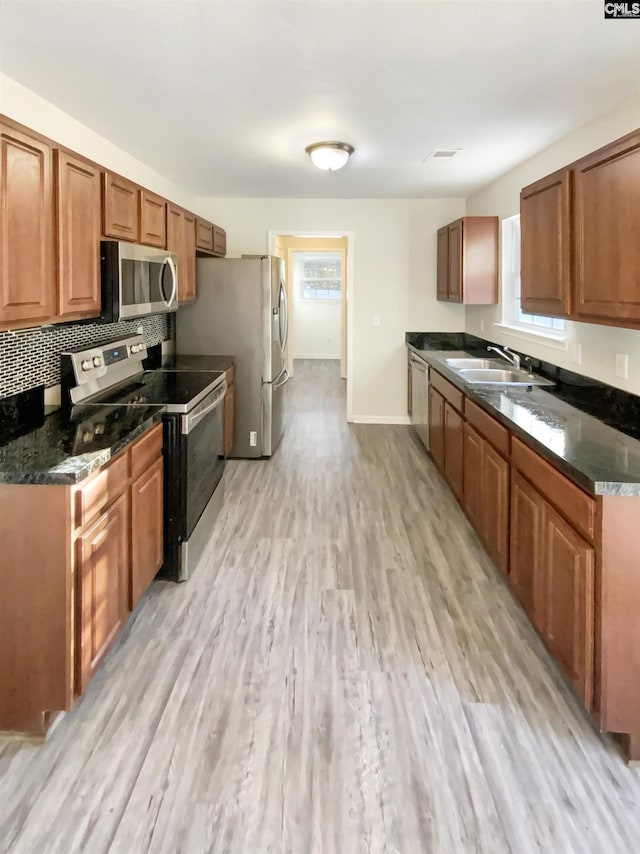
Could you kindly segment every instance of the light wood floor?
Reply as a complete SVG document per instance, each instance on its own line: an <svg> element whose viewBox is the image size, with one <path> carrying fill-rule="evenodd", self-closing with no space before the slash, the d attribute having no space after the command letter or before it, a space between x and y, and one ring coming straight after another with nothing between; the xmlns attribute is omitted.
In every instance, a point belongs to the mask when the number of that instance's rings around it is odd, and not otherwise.
<svg viewBox="0 0 640 854"><path fill-rule="evenodd" d="M272 461L229 463L224 510L204 562L187 585L154 584L123 638L75 711L64 719L44 746L0 744L0 852L227 853L233 854L398 852L402 854L475 852L633 854L640 850L640 770L626 767L613 745L594 732L522 613L477 542L474 533L408 427L347 425L338 362L301 362L290 389L292 411L287 434Z"/></svg>

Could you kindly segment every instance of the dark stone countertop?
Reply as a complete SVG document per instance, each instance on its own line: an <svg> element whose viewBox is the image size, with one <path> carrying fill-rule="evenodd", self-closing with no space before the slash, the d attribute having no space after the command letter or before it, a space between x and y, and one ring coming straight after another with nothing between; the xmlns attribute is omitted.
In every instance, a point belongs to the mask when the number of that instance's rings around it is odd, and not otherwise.
<svg viewBox="0 0 640 854"><path fill-rule="evenodd" d="M103 465L162 418L164 406L120 406L86 405L69 416L58 410L43 419L41 425L8 439L0 444L0 484L43 484L72 485L81 481Z"/></svg>
<svg viewBox="0 0 640 854"><path fill-rule="evenodd" d="M225 355L198 355L177 354L163 357L161 362L156 369L165 370L190 371L225 371L234 365L234 357Z"/></svg>
<svg viewBox="0 0 640 854"><path fill-rule="evenodd" d="M446 365L445 359L479 354L478 348L454 349L429 349L430 344L442 346L441 342L419 341L425 349L420 349L407 343L408 347L466 394L473 401L484 409L579 486L591 494L640 496L640 441L580 409L541 387L515 387L466 384L458 374Z"/></svg>

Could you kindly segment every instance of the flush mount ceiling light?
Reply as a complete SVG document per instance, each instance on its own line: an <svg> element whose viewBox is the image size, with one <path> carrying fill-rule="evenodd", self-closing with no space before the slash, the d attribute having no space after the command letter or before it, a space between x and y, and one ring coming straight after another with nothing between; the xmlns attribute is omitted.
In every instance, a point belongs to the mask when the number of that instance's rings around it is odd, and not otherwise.
<svg viewBox="0 0 640 854"><path fill-rule="evenodd" d="M305 150L309 155L314 165L319 168L326 171L335 171L345 166L350 156L354 151L354 147L344 142L328 141L316 143L307 146Z"/></svg>

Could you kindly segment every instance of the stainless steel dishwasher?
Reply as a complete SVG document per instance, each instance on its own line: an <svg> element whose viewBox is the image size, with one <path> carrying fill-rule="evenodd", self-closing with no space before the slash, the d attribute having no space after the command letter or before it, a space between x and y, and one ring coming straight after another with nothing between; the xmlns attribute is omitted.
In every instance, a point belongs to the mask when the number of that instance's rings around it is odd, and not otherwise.
<svg viewBox="0 0 640 854"><path fill-rule="evenodd" d="M426 448L429 449L429 407L428 384L428 367L426 363L413 353L411 353L412 412L411 419L412 424L418 436Z"/></svg>

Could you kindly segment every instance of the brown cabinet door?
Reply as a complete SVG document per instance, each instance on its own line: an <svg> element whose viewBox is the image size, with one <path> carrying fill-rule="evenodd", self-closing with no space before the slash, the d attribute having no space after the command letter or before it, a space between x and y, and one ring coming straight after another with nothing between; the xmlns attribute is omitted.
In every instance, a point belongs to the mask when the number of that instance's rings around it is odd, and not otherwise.
<svg viewBox="0 0 640 854"><path fill-rule="evenodd" d="M630 321L630 325L640 325L640 131L624 138L579 161L575 166L574 191L574 219L575 295L573 316L620 322Z"/></svg>
<svg viewBox="0 0 640 854"><path fill-rule="evenodd" d="M78 611L76 624L78 632L77 657L77 692L83 693L127 618L129 565L128 558L128 525L127 496L123 495L99 518L97 522L76 540L78 587Z"/></svg>
<svg viewBox="0 0 640 854"><path fill-rule="evenodd" d="M209 254L213 254L214 242L214 226L210 223L196 216L196 249Z"/></svg>
<svg viewBox="0 0 640 854"><path fill-rule="evenodd" d="M182 303L189 300L187 296L187 289L189 282L189 275L186 251L186 240L185 213L182 208L171 203L167 203L167 249L177 255L178 259L177 269L178 273L178 302Z"/></svg>
<svg viewBox="0 0 640 854"><path fill-rule="evenodd" d="M463 284L462 251L463 232L462 219L449 225L448 230L448 274L447 291L449 300L460 302L463 300Z"/></svg>
<svg viewBox="0 0 640 854"><path fill-rule="evenodd" d="M58 311L61 316L86 317L99 316L101 308L100 264L101 208L100 170L86 161L61 150L55 150L55 169L58 221Z"/></svg>
<svg viewBox="0 0 640 854"><path fill-rule="evenodd" d="M191 301L197 299L196 272L196 216L186 211L184 213L184 219L185 263L184 269L186 273L185 280L183 284L184 301Z"/></svg>
<svg viewBox="0 0 640 854"><path fill-rule="evenodd" d="M165 199L144 189L139 190L140 236L140 242L144 244L163 248L167 247L167 204Z"/></svg>
<svg viewBox="0 0 640 854"><path fill-rule="evenodd" d="M431 386L429 388L429 439L430 451L433 459L440 471L444 472L445 453L444 430L444 408L445 402L443 396Z"/></svg>
<svg viewBox="0 0 640 854"><path fill-rule="evenodd" d="M218 257L225 257L226 253L226 231L217 225L213 225L213 254Z"/></svg>
<svg viewBox="0 0 640 854"><path fill-rule="evenodd" d="M445 476L458 500L462 503L464 490L464 421L462 417L446 400L444 405L445 461Z"/></svg>
<svg viewBox="0 0 640 854"><path fill-rule="evenodd" d="M570 313L571 269L571 170L565 168L523 189L520 194L521 238L521 304L523 311L542 315L565 316Z"/></svg>
<svg viewBox="0 0 640 854"><path fill-rule="evenodd" d="M229 455L232 451L234 438L234 388L233 385L227 387L224 403L224 449L225 455Z"/></svg>
<svg viewBox="0 0 640 854"><path fill-rule="evenodd" d="M29 325L31 321L35 324L51 318L56 311L56 292L54 206L52 175L52 151L48 144L0 122L0 197L2 201L0 205L0 327Z"/></svg>
<svg viewBox="0 0 640 854"><path fill-rule="evenodd" d="M449 266L449 226L444 226L438 230L437 235L437 300L449 300L448 286Z"/></svg>
<svg viewBox="0 0 640 854"><path fill-rule="evenodd" d="M483 441L476 431L467 423L464 424L464 507L469 518L477 531L480 532L482 520L482 497L483 493L482 472L482 445Z"/></svg>
<svg viewBox="0 0 640 854"><path fill-rule="evenodd" d="M480 499L481 505L481 534L488 552L499 569L506 574L508 570L509 556L508 552L509 534L509 479L510 469L508 461L498 454L488 442L482 439L482 463L481 472L482 494Z"/></svg>
<svg viewBox="0 0 640 854"><path fill-rule="evenodd" d="M594 574L595 556L594 549L578 535L576 531L545 502L543 539L544 543L543 575L541 595L542 621L542 632L549 649L583 700L588 711L591 707L593 694L595 595L595 581Z"/></svg>
<svg viewBox="0 0 640 854"><path fill-rule="evenodd" d="M543 632L543 621L538 605L541 565L541 559L543 547L543 510L546 502L533 486L515 470L512 474L511 485L510 554L509 567L510 584L516 596L532 621Z"/></svg>
<svg viewBox="0 0 640 854"><path fill-rule="evenodd" d="M161 457L131 485L131 577L129 605L132 611L163 564L163 461Z"/></svg>
<svg viewBox="0 0 640 854"><path fill-rule="evenodd" d="M139 191L137 186L132 182L108 172L103 172L103 234L108 237L136 242L139 238Z"/></svg>

